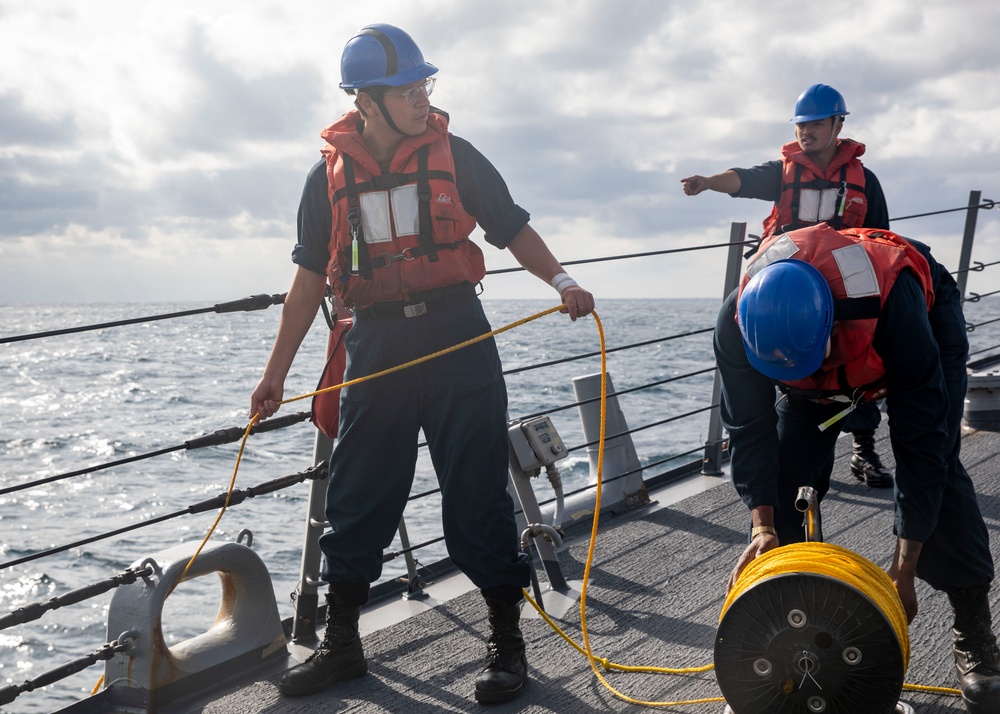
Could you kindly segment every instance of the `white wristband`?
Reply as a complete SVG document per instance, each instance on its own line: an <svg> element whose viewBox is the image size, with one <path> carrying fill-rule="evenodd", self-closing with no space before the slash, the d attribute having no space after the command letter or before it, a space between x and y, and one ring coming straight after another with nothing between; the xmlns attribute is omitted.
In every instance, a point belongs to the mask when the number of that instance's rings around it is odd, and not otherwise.
<svg viewBox="0 0 1000 714"><path fill-rule="evenodd" d="M551 279L550 283L560 296L564 289L578 285L576 281L566 273L563 272L556 275Z"/></svg>

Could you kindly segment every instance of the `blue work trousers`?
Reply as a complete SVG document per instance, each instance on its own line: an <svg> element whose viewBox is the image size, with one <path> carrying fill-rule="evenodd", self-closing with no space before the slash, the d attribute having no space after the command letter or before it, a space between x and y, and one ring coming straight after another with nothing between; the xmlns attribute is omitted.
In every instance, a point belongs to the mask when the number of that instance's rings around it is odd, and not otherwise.
<svg viewBox="0 0 1000 714"><path fill-rule="evenodd" d="M479 588L520 589L529 585L530 569L527 556L520 551L512 501L508 492L507 394L495 341L491 338L421 364L343 389L338 440L331 458L326 513L331 529L319 539L324 556L323 575L335 591L356 593L381 576L383 551L391 546L411 490L417 458L418 436L422 428L441 491L441 517L447 549L454 564ZM477 297L463 293L417 317L374 316L360 309L345 340L347 354L346 381L373 374L461 343L492 330Z"/></svg>

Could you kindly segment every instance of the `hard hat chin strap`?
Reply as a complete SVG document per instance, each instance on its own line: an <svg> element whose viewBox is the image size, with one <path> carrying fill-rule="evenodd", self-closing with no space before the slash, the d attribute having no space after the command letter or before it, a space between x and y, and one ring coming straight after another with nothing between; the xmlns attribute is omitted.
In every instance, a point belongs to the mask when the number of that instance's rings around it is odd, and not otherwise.
<svg viewBox="0 0 1000 714"><path fill-rule="evenodd" d="M373 100L379 108L389 128L401 135L405 135L397 126L385 106L383 97L380 95L371 95Z"/></svg>

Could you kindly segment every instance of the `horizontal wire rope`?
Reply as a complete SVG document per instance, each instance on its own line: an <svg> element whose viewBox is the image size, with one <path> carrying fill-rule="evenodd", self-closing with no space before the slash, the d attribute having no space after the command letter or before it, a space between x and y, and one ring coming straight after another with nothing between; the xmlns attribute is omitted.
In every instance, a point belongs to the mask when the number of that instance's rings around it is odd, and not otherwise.
<svg viewBox="0 0 1000 714"><path fill-rule="evenodd" d="M217 304L211 307L200 308L157 315L140 317L62 329L7 337L0 337L0 344L10 343L95 330L170 319L214 312L219 313L225 313L243 311L254 311L268 308L273 304L282 304L286 294L267 295L260 294L229 302Z"/></svg>
<svg viewBox="0 0 1000 714"><path fill-rule="evenodd" d="M148 459L181 450L191 450L235 442L241 439L243 432L243 427L232 427L188 440L181 444L69 472L58 474L0 489L0 495L23 490L58 481ZM272 431L293 425L311 418L311 412L301 412L283 416L256 425L252 433Z"/></svg>
<svg viewBox="0 0 1000 714"><path fill-rule="evenodd" d="M325 479L327 475L327 465L325 462L300 472L259 484L240 491L231 490L174 512L155 517L117 529L38 552L0 564L0 571L18 565L119 535L185 515L193 515L220 508L224 505L235 505L249 498L273 492L302 482L308 479Z"/></svg>
<svg viewBox="0 0 1000 714"><path fill-rule="evenodd" d="M1000 294L1000 290L998 290L980 294L978 293L972 293L970 292L968 297L963 298L963 302L975 303L980 301L980 299L998 294Z"/></svg>
<svg viewBox="0 0 1000 714"><path fill-rule="evenodd" d="M969 353L970 356L994 350L996 349L1000 349L1000 344L998 344L993 346L980 349Z"/></svg>
<svg viewBox="0 0 1000 714"><path fill-rule="evenodd" d="M67 330L59 330L12 338L0 338L0 344L38 337L44 337L81 331L85 329L97 329L132 324L154 320L198 314L209 312L220 312L218 304L215 307L169 314L144 318L138 318L131 320L125 320L82 328L71 328ZM631 345L627 345L598 352L589 353L561 360L514 369L504 373L511 374L526 370L539 368L586 358L601 355L603 361L607 352L618 351L646 345L686 336L711 332L713 328L706 329L663 338L659 338ZM734 243L724 243L715 245L690 248L656 251L645 253L641 253L595 259L587 259L576 261L567 262L563 265L573 265L587 263L591 263L632 258L683 252L687 252L693 250L701 250L720 247L730 247ZM611 436L606 438L613 438L656 426L659 426L675 420L692 416L711 409L716 405L690 412L629 430ZM131 462L145 458L161 455L183 448L188 448L185 444L156 452L146 455L134 457L92 468L91 470L97 470L101 468L108 468L113 465L118 465ZM707 372L714 371L715 367L692 373L691 375L683 375L663 380L646 385L631 388L617 392L614 395L634 392L664 383ZM105 535L104 537L108 537L122 533L137 527L142 527L149 525L177 516L199 511L190 511L190 507L187 509L168 516L149 520L131 527L113 532ZM652 463L638 469L632 471L627 474L622 474L608 480L610 481L620 478L635 472L645 470L657 465L676 459L682 456L700 451L702 447L699 447L690 451L675 455L658 462ZM911 218L955 211L968 210L972 208L994 208L994 203L990 201L979 206L970 206L931 213L902 217L894 220L903 220ZM224 494L204 503L218 503L218 499L225 497L225 502L222 507L223 512L228 505L233 505L241 501L230 501L235 492L231 489L228 494ZM394 552L391 557L396 557L400 554L413 551L444 539L442 538L437 538L406 549ZM590 402L596 401L602 398L595 398L556 408L548 412L542 412L538 414L550 413L567 409ZM604 441L603 428L604 404L602 400L602 436L599 442L593 442L575 447L570 450L578 450L595 444L600 442L602 450ZM1000 260L995 262L985 264L979 263L974 267L970 267L967 271L981 271L986 267L1000 264ZM44 481L37 483L44 483L49 481L89 472L89 471L73 472L66 474L62 474L55 477L50 477ZM970 326L969 331L977 327L995 322L1000 321L1000 317L995 320L991 320ZM487 274L495 274L511 272L523 269L515 268L488 272ZM265 308L269 305L263 305L255 307L233 308L234 309L256 310ZM588 642L586 652L591 661L593 667L596 660L590 652L589 647ZM243 436L244 442L251 432L250 429L254 426L251 422ZM314 392L309 394L282 402L284 403L314 395L319 392ZM980 298L995 294L1000 290L993 293L988 293L969 300L974 302ZM603 349L603 328L600 327L599 319L595 313L594 317L598 321L599 329L601 330L602 344ZM10 562L8 563L0 564L0 570L16 563ZM941 688L921 688L922 691L937 691ZM574 492L575 493L585 491L596 487L590 486ZM6 493L13 489L2 489L0 494ZM93 542L94 539L89 539L78 544L84 544L88 542ZM284 294L280 296L270 296L274 298L284 298ZM757 245L756 241L743 243ZM254 298L266 298L269 296L254 296ZM218 507L217 505L206 507L205 511L212 507ZM74 545L66 546L65 550L75 546ZM635 701L621 695L628 701ZM698 700L701 701L719 701L714 699L712 700ZM598 504L600 497L598 484ZM548 313L541 313L537 316L540 316ZM604 389L604 385L602 381L602 392ZM585 643L587 639L585 630ZM221 519L222 512L218 515ZM250 300L253 298L247 298L244 300ZM304 413L308 417L308 411ZM247 489L248 492L254 489ZM606 398L606 394L601 396ZM254 496L251 492L250 497ZM980 352L988 350L980 350ZM948 690L950 692L955 690ZM302 481L300 480L295 483Z"/></svg>
<svg viewBox="0 0 1000 714"><path fill-rule="evenodd" d="M696 335L714 332L714 327L710 327L663 337L652 339L608 349L607 353L612 353L673 340ZM504 376L532 370L566 363L583 359L600 356L600 352L589 352L565 358L510 369L503 372Z"/></svg>
<svg viewBox="0 0 1000 714"><path fill-rule="evenodd" d="M1000 322L1000 318L993 318L985 321L973 324L974 323L966 323L966 332L973 332L976 328L995 323Z"/></svg>
<svg viewBox="0 0 1000 714"><path fill-rule="evenodd" d="M894 218L890 218L890 223L907 220L915 218L932 216L955 212L965 211L969 211L973 209L984 209L988 210L997 206L996 202L992 200L986 199L979 204L970 206L968 205L956 208L946 209Z"/></svg>
<svg viewBox="0 0 1000 714"><path fill-rule="evenodd" d="M240 311L252 311L265 309L271 305L283 303L287 293L273 295L261 294L212 306L158 315L140 317L49 331L0 338L0 344L12 343L28 340L142 323L209 313L224 313ZM615 256L608 256L564 262L563 266L615 261L619 260L729 247L733 243L723 243L677 249L668 249ZM485 275L496 275L524 271L523 267L489 270ZM756 245L757 241L747 241L739 244Z"/></svg>
<svg viewBox="0 0 1000 714"><path fill-rule="evenodd" d="M958 269L950 272L954 275L958 275L962 273L977 272L981 272L985 270L985 268L1000 265L1000 261L995 261L987 263L983 263L979 261L974 261L974 264L964 269Z"/></svg>
<svg viewBox="0 0 1000 714"><path fill-rule="evenodd" d="M758 245L758 240L737 242L730 242L674 249L664 249L655 251L582 259L570 261L561 261L561 265L566 266L606 262L643 257L648 257L721 248L728 248L734 245ZM519 266L515 267L486 271L486 275L495 275L519 272L524 272L525 268Z"/></svg>
<svg viewBox="0 0 1000 714"><path fill-rule="evenodd" d="M658 380L633 387L621 389L609 394L608 398L621 396L638 392L654 387L715 371L717 367L713 366L701 370ZM521 419L526 420L555 413L576 407L598 402L600 397L593 397L530 414L522 416Z"/></svg>
<svg viewBox="0 0 1000 714"><path fill-rule="evenodd" d="M81 602L90 599L122 585L132 584L139 578L145 579L155 574L152 566L147 565L136 570L130 568L107 579L78 588L52 598L48 601L43 603L36 602L24 605L13 610L7 615L0 616L0 630L39 619L47 612L56 609Z"/></svg>

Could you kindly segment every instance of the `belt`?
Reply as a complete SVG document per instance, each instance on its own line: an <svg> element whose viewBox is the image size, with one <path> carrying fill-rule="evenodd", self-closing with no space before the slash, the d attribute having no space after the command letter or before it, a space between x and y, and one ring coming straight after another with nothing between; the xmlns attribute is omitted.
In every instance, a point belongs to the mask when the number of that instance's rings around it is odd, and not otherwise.
<svg viewBox="0 0 1000 714"><path fill-rule="evenodd" d="M363 318L370 319L413 318L441 308L447 305L462 302L476 297L476 287L468 282L464 282L455 285L412 294L408 300L389 302L379 302L363 307L356 308L355 314Z"/></svg>

